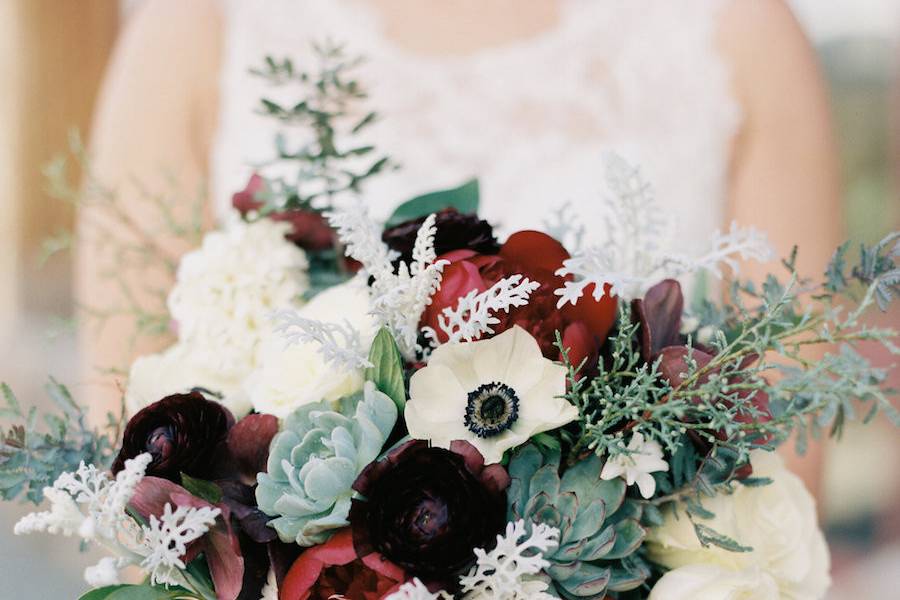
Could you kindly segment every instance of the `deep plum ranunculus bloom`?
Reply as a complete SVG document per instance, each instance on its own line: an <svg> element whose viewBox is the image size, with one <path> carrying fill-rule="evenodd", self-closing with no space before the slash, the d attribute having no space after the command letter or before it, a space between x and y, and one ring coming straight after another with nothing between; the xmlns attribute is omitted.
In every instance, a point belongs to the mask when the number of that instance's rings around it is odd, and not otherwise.
<svg viewBox="0 0 900 600"><path fill-rule="evenodd" d="M396 591L406 578L403 570L377 553L368 553L361 557L355 550L350 529L344 529L336 534L325 543L305 550L288 571L279 593L280 600L328 600L334 598L345 598L357 600L379 600Z"/></svg>
<svg viewBox="0 0 900 600"><path fill-rule="evenodd" d="M408 574L430 582L452 583L457 575L469 568L475 561L474 548L492 548L506 521L506 490L510 481L507 471L499 464L485 465L481 454L468 442L456 441L447 449L430 447L426 441L414 440L395 448L383 459L370 464L359 476L353 486L364 498L354 500L350 514L354 543L360 555L377 552L406 570Z"/></svg>
<svg viewBox="0 0 900 600"><path fill-rule="evenodd" d="M112 466L113 473L117 473L124 468L124 461L148 452L154 457L146 471L149 475L180 482L180 473L203 479L214 478L221 459L227 455L227 438L229 430L234 425L234 419L230 412L217 402L206 399L199 391L186 394L175 394L158 401L137 412L129 421L125 429L121 449Z"/></svg>
<svg viewBox="0 0 900 600"><path fill-rule="evenodd" d="M443 342L447 338L439 326L438 316L446 308L455 306L460 298L472 290L484 291L503 278L518 274L540 283L540 287L532 293L527 304L496 315L501 322L493 328L497 334L515 325L522 327L537 340L546 358L557 359L561 356L555 345L557 330L561 334L570 362L577 366L586 360L592 362L615 320L617 303L615 298L606 295L599 301L593 299L593 288L589 288L575 305L567 304L560 309L556 308L559 297L553 293L565 283L565 278L556 275L556 271L570 255L560 243L548 235L537 231L520 231L510 236L496 254L480 254L471 250L454 250L439 257L450 261L443 272L441 289L435 293L423 316L424 323L436 331Z"/></svg>
<svg viewBox="0 0 900 600"><path fill-rule="evenodd" d="M307 250L323 250L333 247L335 239L333 231L328 224L326 219L319 213L315 211L299 209L288 209L269 213L266 216L272 220L289 223L291 228L285 237L297 245ZM232 198L232 206L244 216L263 207L264 203L257 199L257 195L264 190L265 182L261 176L254 174L250 179L245 189L234 194Z"/></svg>
<svg viewBox="0 0 900 600"><path fill-rule="evenodd" d="M459 213L455 208L446 208L436 213L434 246L438 255L457 250L468 250L484 254L495 254L500 248L490 224L476 215ZM410 220L385 230L382 236L383 241L392 249L400 253L400 259L408 263L412 260L413 249L418 232L427 217Z"/></svg>

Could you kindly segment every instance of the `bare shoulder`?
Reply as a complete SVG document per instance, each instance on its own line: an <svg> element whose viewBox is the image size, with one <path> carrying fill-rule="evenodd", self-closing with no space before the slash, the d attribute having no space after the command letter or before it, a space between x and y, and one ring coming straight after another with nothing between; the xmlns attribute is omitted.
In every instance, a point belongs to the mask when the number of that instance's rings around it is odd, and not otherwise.
<svg viewBox="0 0 900 600"><path fill-rule="evenodd" d="M177 40L186 44L197 39L201 44L204 40L217 39L221 28L221 4L216 0L146 0L140 3L128 20L123 39L158 40Z"/></svg>
<svg viewBox="0 0 900 600"><path fill-rule="evenodd" d="M744 101L752 104L768 97L780 96L783 104L786 92L815 95L819 94L822 84L816 55L800 24L785 0L730 0L721 16L717 40L721 50L733 66L734 82L738 96Z"/></svg>
<svg viewBox="0 0 900 600"><path fill-rule="evenodd" d="M160 155L173 152L172 145L164 146L164 140L183 139L173 151L182 159L187 153L199 157L204 155L215 126L223 21L218 0L144 0L130 17L118 40L97 104L92 139L101 169L108 161L112 170L128 167L133 169L140 164L127 164L129 153L136 155L138 144L154 155L135 157L133 163L144 160L148 163Z"/></svg>
<svg viewBox="0 0 900 600"><path fill-rule="evenodd" d="M144 65L154 66L163 63L168 63L170 73L177 74L191 68L201 71L208 67L210 62L217 59L222 36L222 18L219 3L215 0L145 0L130 18L120 38L116 53L116 61L128 61L137 67Z"/></svg>

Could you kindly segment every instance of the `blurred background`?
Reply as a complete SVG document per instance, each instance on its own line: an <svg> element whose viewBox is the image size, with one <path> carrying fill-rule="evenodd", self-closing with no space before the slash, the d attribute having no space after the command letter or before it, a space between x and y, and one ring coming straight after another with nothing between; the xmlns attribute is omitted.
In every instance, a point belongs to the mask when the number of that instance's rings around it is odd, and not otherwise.
<svg viewBox="0 0 900 600"><path fill-rule="evenodd" d="M72 207L48 196L41 168L66 149L70 130L88 131L95 96L117 34L138 0L77 0L0 0L0 203L0 377L14 388L25 405L43 403L42 385L49 372L78 392L74 343L71 257L63 252L45 260L51 243L73 227ZM844 185L843 215L849 240L872 242L900 225L900 43L900 3L896 0L790 0L797 15L817 49L830 86L834 116L840 142ZM900 468L898 432L881 423L874 427L849 430L841 447L829 447L823 519L832 548L836 585L830 598L879 599L897 597L900 557ZM28 509L0 506L0 598L70 598L84 587L80 575L92 557L77 555L75 542L38 536L10 540L13 522ZM881 324L900 326L900 313L896 311L881 318Z"/></svg>

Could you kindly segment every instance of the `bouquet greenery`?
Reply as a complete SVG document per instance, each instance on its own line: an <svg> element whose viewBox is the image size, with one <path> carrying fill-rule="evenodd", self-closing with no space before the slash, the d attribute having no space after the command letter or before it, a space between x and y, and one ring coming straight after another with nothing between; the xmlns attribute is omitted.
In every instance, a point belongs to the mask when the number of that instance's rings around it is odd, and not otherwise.
<svg viewBox="0 0 900 600"><path fill-rule="evenodd" d="M770 255L762 233L736 227L711 235L709 253L693 257L663 250L664 218L640 169L613 155L607 159L606 232L589 232L599 243L583 247L567 212L550 232L518 231L501 238L478 214L478 182L411 199L382 226L369 218L362 202L365 181L393 165L372 147L345 143L377 117L349 109L366 97L339 50L325 46L321 73L297 72L291 62L268 60L259 73L278 84L293 80L309 91L293 108L264 100L260 110L277 120L313 131L310 143L296 149L280 138L277 159L298 164L296 180L255 178L234 199L236 220L204 236L199 247L181 259L167 305L179 339L163 353L139 358L131 367L124 401L130 418L94 433L64 387L52 380L48 389L62 412L45 415L45 429L4 386L7 426L0 448L0 494L50 506L17 523L16 534L46 531L106 547L110 555L86 570L87 600L312 598L625 599L731 598L743 592L757 598L822 598L828 585L828 553L809 494L772 451L793 436L801 452L809 436L839 435L847 420L871 420L879 411L900 422L884 384L887 376L855 349L863 342L879 343L898 354L896 331L866 326L862 315L874 305L884 310L900 289L900 233L860 250L857 263L849 264L847 245L837 249L820 283L798 278L794 253L783 262L785 277L770 276L758 287L737 277L738 263ZM141 584L120 583L119 571L136 564L147 576ZM679 280L698 279L696 300L686 304ZM721 303L702 292L715 277L724 278Z"/></svg>

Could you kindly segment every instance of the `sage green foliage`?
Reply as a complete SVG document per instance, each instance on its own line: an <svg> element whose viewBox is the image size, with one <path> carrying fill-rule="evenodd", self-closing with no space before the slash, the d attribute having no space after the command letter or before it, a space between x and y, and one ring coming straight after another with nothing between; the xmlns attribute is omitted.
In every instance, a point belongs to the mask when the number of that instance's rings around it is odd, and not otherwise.
<svg viewBox="0 0 900 600"><path fill-rule="evenodd" d="M393 400L375 388L373 382L367 382L364 391L338 401L337 406L325 401L302 406L286 418L283 430L272 439L266 473L259 473L256 494L259 507L265 513L276 518L269 523L277 532L282 541L307 546L324 543L336 529L346 526L353 492L351 486L363 468L377 458L396 422L398 411Z"/></svg>
<svg viewBox="0 0 900 600"><path fill-rule="evenodd" d="M24 411L12 390L5 382L0 387L5 405L0 410L0 498L9 501L19 498L38 504L43 500L43 488L52 485L61 473L76 470L82 461L102 469L108 468L113 459L124 415L116 417L110 413L105 435L87 427L85 410L75 402L67 388L51 377L44 388L58 410L39 414L36 406Z"/></svg>
<svg viewBox="0 0 900 600"><path fill-rule="evenodd" d="M891 353L899 354L896 330L869 327L861 317L876 304L883 309L897 293L900 234L892 234L874 246L862 248L856 264L849 264L846 245L837 250L820 284L799 280L795 269L796 251L782 263L790 276L784 284L771 274L761 286L735 280L729 288L729 299L721 306L701 300L692 309L700 324L689 336L688 347L703 328L714 332L711 338L704 340L705 352L713 357L702 366L689 355L679 384L675 386L659 375L659 363L646 364L641 357L636 324L631 322L629 312L622 306L617 327L607 342L607 359L599 363L596 376L578 378L578 366L569 364L568 399L580 410L579 422L560 434L569 462L575 462L587 451L605 458L623 453L622 428L662 444L671 467L669 473L656 473L657 496L641 503L652 512L670 502L682 502L701 542L741 553L749 549L702 524L713 516L703 506L704 499L737 484L737 472L755 448L773 449L794 434L801 453L809 435L820 436L827 431L837 437L847 420L868 420L881 411L899 425L900 418L889 397L895 391L885 388L886 371L873 365L855 349L862 342L879 343ZM811 346L838 347L817 360L808 361L806 349ZM771 418L764 420L755 400L766 395ZM748 480L740 485L763 485L766 481ZM698 442L706 448L702 453L694 448Z"/></svg>
<svg viewBox="0 0 900 600"><path fill-rule="evenodd" d="M388 329L383 327L376 336L371 347L368 358L372 366L365 370L365 379L374 383L377 389L392 399L396 405L399 411L403 411L406 403L406 395L403 366L403 360L395 340L393 336Z"/></svg>
<svg viewBox="0 0 900 600"><path fill-rule="evenodd" d="M895 293L900 244L896 233L872 248L863 249L859 264L848 267L844 250L838 250L820 285L798 280L795 267L796 253L783 262L791 278L784 284L771 274L761 287L737 281L730 287L729 300L722 308L703 301L695 312L702 327L709 326L715 333L704 343L714 357L702 367L689 356L682 382L675 388L658 375L658 364L644 364L636 338L636 326L625 309L621 310L617 331L609 338L609 360L600 363L595 378L578 378L577 365L570 365L568 398L580 411L578 431L570 436L573 456L590 449L604 457L624 452L618 432L624 426L660 443L670 456L676 454L691 434L711 446L731 448L741 463L766 438L772 448L796 433L800 452L805 446L808 433L818 437L824 430L838 436L846 420L869 420L880 411L900 426L900 418L889 397L896 391L885 388L886 370L873 365L856 350L861 342L879 343L892 353L900 354L896 330L870 327L861 316L876 303L885 304ZM768 397L772 420L756 419L761 414L754 400L764 394ZM838 347L814 362L807 359L807 347Z"/></svg>
<svg viewBox="0 0 900 600"><path fill-rule="evenodd" d="M420 218L447 208L454 208L462 214L477 214L480 200L480 187L477 179L471 179L458 187L429 193L416 197L401 204L395 210L385 223L385 227L389 228L409 220Z"/></svg>
<svg viewBox="0 0 900 600"><path fill-rule="evenodd" d="M608 592L626 591L640 586L650 574L647 566L636 553L647 534L641 524L642 504L626 498L626 486L620 478L606 481L600 479L603 461L594 453L561 473L560 453L549 449L543 452L530 443L515 453L509 463L508 470L512 480L508 493L508 519L547 524L560 530L559 546L555 551L542 556L551 563L544 574L552 583L552 589L561 599L603 599Z"/></svg>
<svg viewBox="0 0 900 600"><path fill-rule="evenodd" d="M294 147L284 134L276 137L276 155L271 162L296 165L296 175L291 177L267 177L263 211L293 209L317 210L337 194L350 191L358 193L366 180L392 167L392 163L387 156L379 154L373 145L356 141L356 137L374 123L378 118L375 112L365 110L366 90L352 73L361 62L361 58L348 56L342 46L327 42L313 44L317 67L314 71L300 70L290 58L277 59L267 55L262 66L251 70L252 74L263 78L274 87L296 86L299 100L287 106L270 99L261 99L260 113L278 121L281 126L299 128L303 142Z"/></svg>

